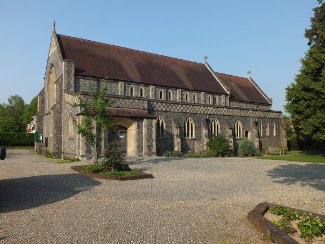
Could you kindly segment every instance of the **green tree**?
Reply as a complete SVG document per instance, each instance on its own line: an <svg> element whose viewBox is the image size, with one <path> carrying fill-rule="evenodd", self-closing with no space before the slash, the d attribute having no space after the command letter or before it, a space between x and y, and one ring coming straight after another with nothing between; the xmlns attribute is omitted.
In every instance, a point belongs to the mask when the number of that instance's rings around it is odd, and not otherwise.
<svg viewBox="0 0 325 244"><path fill-rule="evenodd" d="M286 98L287 100L286 109L291 115L295 133L297 134L299 140L303 142L306 148L309 145L325 146L325 68L325 5L323 1L319 1L320 5L314 9L314 15L311 19L311 27L305 31L305 36L308 40L309 50L306 52L305 57L301 60L302 66L293 83L286 88Z"/></svg>
<svg viewBox="0 0 325 244"><path fill-rule="evenodd" d="M206 145L207 145L212 152L215 153L216 156L223 156L227 154L229 148L229 144L227 139L222 135L218 135L210 138Z"/></svg>
<svg viewBox="0 0 325 244"><path fill-rule="evenodd" d="M101 82L91 81L89 85L89 96L83 96L79 95L77 101L73 106L79 107L81 111L82 118L80 123L78 123L74 120L78 135L79 134L85 138L87 142L92 146L93 150L94 161L97 163L98 161L100 145L101 141L100 139L102 131L109 133L113 125L112 116L110 116L108 112L108 108L112 106L113 102L111 97L108 94L108 80L106 79Z"/></svg>
<svg viewBox="0 0 325 244"><path fill-rule="evenodd" d="M13 95L15 96L10 96L8 99L8 103L6 104L1 104L0 107L0 132L25 132L25 128L27 126L23 124L22 120L22 116L24 112L25 108L25 104L24 99L17 95Z"/></svg>
<svg viewBox="0 0 325 244"><path fill-rule="evenodd" d="M38 98L36 95L31 101L29 105L27 105L24 111L22 119L23 123L26 125L31 122L33 116L35 116L37 112L37 108Z"/></svg>

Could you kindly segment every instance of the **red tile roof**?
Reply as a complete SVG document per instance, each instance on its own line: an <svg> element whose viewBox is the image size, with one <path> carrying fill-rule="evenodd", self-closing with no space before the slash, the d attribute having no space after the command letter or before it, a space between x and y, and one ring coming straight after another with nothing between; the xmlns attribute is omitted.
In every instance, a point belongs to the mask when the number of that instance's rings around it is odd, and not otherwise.
<svg viewBox="0 0 325 244"><path fill-rule="evenodd" d="M252 81L247 78L230 75L217 72L216 73L217 77L225 84L225 86L230 88L230 95L231 95L230 99L233 100L245 102L250 102L263 104L268 105L271 103L267 100L253 83Z"/></svg>
<svg viewBox="0 0 325 244"><path fill-rule="evenodd" d="M107 77L111 79L117 80L139 82L149 84L179 88L225 94L225 91L203 63L198 63L179 59L145 52L117 46L72 37L61 35L57 35L58 41L60 46L63 59L71 60L75 62L75 74L81 76L95 77L102 78Z"/></svg>

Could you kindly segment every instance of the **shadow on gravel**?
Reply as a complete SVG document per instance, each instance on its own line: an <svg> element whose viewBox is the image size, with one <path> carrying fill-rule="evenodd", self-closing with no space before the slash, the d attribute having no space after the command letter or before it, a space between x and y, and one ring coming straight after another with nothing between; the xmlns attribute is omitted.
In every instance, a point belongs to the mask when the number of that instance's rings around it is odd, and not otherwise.
<svg viewBox="0 0 325 244"><path fill-rule="evenodd" d="M325 191L325 164L307 164L303 165L299 164L289 164L285 165L281 165L271 170L269 170L267 175L273 178L275 182L289 185L293 184L300 183L300 185L307 185L321 191Z"/></svg>
<svg viewBox="0 0 325 244"><path fill-rule="evenodd" d="M24 178L19 178L0 180L0 212L8 212L33 208L49 204L69 198L83 191L86 191L102 183L79 174L64 174L62 175L50 175L36 176Z"/></svg>
<svg viewBox="0 0 325 244"><path fill-rule="evenodd" d="M181 157L155 157L153 158L143 158L131 159L133 158L128 159L128 163L129 165L133 165L145 163L154 164L164 163L172 161L179 161L185 159Z"/></svg>

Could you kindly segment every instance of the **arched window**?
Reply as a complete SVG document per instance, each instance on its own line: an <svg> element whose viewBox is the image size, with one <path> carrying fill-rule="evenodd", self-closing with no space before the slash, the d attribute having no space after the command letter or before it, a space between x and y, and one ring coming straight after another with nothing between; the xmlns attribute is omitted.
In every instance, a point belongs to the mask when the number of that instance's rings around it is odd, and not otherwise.
<svg viewBox="0 0 325 244"><path fill-rule="evenodd" d="M192 96L192 100L195 104L197 101L197 96L195 92Z"/></svg>
<svg viewBox="0 0 325 244"><path fill-rule="evenodd" d="M219 99L217 95L215 97L215 104L218 105L219 105Z"/></svg>
<svg viewBox="0 0 325 244"><path fill-rule="evenodd" d="M132 86L130 86L129 91L130 96L134 96L134 87Z"/></svg>
<svg viewBox="0 0 325 244"><path fill-rule="evenodd" d="M157 119L156 129L157 131L157 137L160 138L165 136L165 132L166 126L164 119L160 116L158 116Z"/></svg>
<svg viewBox="0 0 325 244"><path fill-rule="evenodd" d="M143 87L140 87L139 93L140 97L144 97L144 91Z"/></svg>
<svg viewBox="0 0 325 244"><path fill-rule="evenodd" d="M276 124L274 122L273 127L273 135L275 138L276 134Z"/></svg>
<svg viewBox="0 0 325 244"><path fill-rule="evenodd" d="M168 100L170 100L171 102L172 98L172 91L170 89L168 92Z"/></svg>
<svg viewBox="0 0 325 244"><path fill-rule="evenodd" d="M211 104L212 104L212 96L210 94L208 97L208 103Z"/></svg>
<svg viewBox="0 0 325 244"><path fill-rule="evenodd" d="M185 94L185 102L188 102L189 100L189 93L187 91Z"/></svg>
<svg viewBox="0 0 325 244"><path fill-rule="evenodd" d="M184 137L190 139L195 138L195 126L194 121L190 118L186 119L186 120L184 124Z"/></svg>
<svg viewBox="0 0 325 244"><path fill-rule="evenodd" d="M267 123L266 132L266 136L269 136L270 134L270 127L269 123Z"/></svg>
<svg viewBox="0 0 325 244"><path fill-rule="evenodd" d="M48 111L51 110L52 106L56 103L56 84L55 86L56 73L55 68L52 64L49 71L48 81L48 85L47 90L48 94L47 101L47 105Z"/></svg>
<svg viewBox="0 0 325 244"><path fill-rule="evenodd" d="M242 128L242 123L239 121L238 120L235 124L235 137L238 139L242 138L243 129Z"/></svg>
<svg viewBox="0 0 325 244"><path fill-rule="evenodd" d="M212 120L211 127L211 135L213 135L218 136L216 135L220 134L220 124L218 120Z"/></svg>
<svg viewBox="0 0 325 244"><path fill-rule="evenodd" d="M68 132L69 137L75 136L74 135L74 127L73 118L71 114L69 116Z"/></svg>
<svg viewBox="0 0 325 244"><path fill-rule="evenodd" d="M162 99L160 100L164 99L164 93L163 89L160 89L159 94L159 99Z"/></svg>

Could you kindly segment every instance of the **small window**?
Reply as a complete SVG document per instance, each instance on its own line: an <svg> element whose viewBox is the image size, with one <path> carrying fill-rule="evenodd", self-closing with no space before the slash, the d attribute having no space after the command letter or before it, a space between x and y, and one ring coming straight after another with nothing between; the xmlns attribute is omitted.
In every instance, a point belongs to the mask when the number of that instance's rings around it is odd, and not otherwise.
<svg viewBox="0 0 325 244"><path fill-rule="evenodd" d="M143 87L140 87L139 93L140 97L144 97L144 91Z"/></svg>
<svg viewBox="0 0 325 244"><path fill-rule="evenodd" d="M268 122L266 129L266 136L270 136L270 126Z"/></svg>
<svg viewBox="0 0 325 244"><path fill-rule="evenodd" d="M219 105L219 100L218 96L215 96L215 104L218 105Z"/></svg>
<svg viewBox="0 0 325 244"><path fill-rule="evenodd" d="M210 94L208 97L208 103L211 104L212 104L212 96Z"/></svg>
<svg viewBox="0 0 325 244"><path fill-rule="evenodd" d="M276 137L276 124L274 122L273 127L273 136Z"/></svg>
<svg viewBox="0 0 325 244"><path fill-rule="evenodd" d="M160 100L164 99L164 93L162 89L159 91L159 99L162 99Z"/></svg>
<svg viewBox="0 0 325 244"><path fill-rule="evenodd" d="M74 135L74 123L72 115L70 113L69 117L68 132L69 137L73 137Z"/></svg>
<svg viewBox="0 0 325 244"><path fill-rule="evenodd" d="M172 98L172 91L170 89L168 92L168 100L170 100L171 102Z"/></svg>
<svg viewBox="0 0 325 244"><path fill-rule="evenodd" d="M260 122L260 135L262 138L263 134L263 124L264 123Z"/></svg>
<svg viewBox="0 0 325 244"><path fill-rule="evenodd" d="M197 94L195 92L192 96L192 99L195 104L197 101Z"/></svg>
<svg viewBox="0 0 325 244"><path fill-rule="evenodd" d="M134 88L132 85L129 90L129 92L130 96L134 96Z"/></svg>
<svg viewBox="0 0 325 244"><path fill-rule="evenodd" d="M212 135L216 136L220 134L220 124L218 120L213 120L211 124L211 135Z"/></svg>
<svg viewBox="0 0 325 244"><path fill-rule="evenodd" d="M189 95L187 91L185 94L185 102L188 102L189 100Z"/></svg>
<svg viewBox="0 0 325 244"><path fill-rule="evenodd" d="M160 116L158 116L157 119L156 129L157 133L157 137L160 138L165 136L165 133L166 125L163 118Z"/></svg>
<svg viewBox="0 0 325 244"><path fill-rule="evenodd" d="M184 124L184 137L190 139L195 138L195 126L194 121L190 118L186 119L186 120Z"/></svg>
<svg viewBox="0 0 325 244"><path fill-rule="evenodd" d="M245 130L244 133L244 137L247 139L249 135L249 131L247 130Z"/></svg>
<svg viewBox="0 0 325 244"><path fill-rule="evenodd" d="M235 137L238 139L242 138L242 134L243 130L242 127L242 123L239 121L238 120L235 124Z"/></svg>

